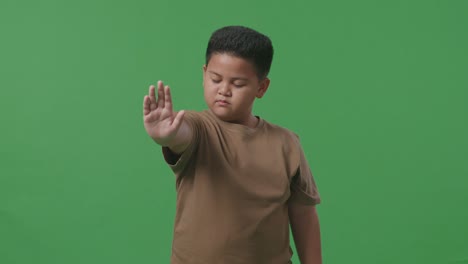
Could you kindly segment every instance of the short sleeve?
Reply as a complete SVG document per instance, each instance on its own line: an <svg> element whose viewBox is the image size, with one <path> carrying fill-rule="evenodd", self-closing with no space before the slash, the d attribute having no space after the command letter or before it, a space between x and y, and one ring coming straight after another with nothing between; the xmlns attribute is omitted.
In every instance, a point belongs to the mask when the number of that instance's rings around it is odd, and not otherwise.
<svg viewBox="0 0 468 264"><path fill-rule="evenodd" d="M293 177L291 181L290 188L291 193L288 203L308 205L315 205L320 203L320 197L315 181L308 163L305 157L303 149L298 144L299 157L300 155L297 171Z"/></svg>
<svg viewBox="0 0 468 264"><path fill-rule="evenodd" d="M177 175L184 170L196 151L199 141L201 130L200 122L201 122L197 112L191 111L187 111L184 116L184 119L192 130L193 135L191 141L186 149L181 155L177 155L173 153L166 147L162 147L163 156L166 162L174 173Z"/></svg>

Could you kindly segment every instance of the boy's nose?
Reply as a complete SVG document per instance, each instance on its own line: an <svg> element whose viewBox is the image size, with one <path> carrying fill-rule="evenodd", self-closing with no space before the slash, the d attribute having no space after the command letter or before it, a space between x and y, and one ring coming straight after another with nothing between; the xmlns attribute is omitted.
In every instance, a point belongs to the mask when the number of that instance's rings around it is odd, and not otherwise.
<svg viewBox="0 0 468 264"><path fill-rule="evenodd" d="M231 94L229 88L228 89L227 85L220 85L219 89L218 90L218 94L225 96L230 96Z"/></svg>

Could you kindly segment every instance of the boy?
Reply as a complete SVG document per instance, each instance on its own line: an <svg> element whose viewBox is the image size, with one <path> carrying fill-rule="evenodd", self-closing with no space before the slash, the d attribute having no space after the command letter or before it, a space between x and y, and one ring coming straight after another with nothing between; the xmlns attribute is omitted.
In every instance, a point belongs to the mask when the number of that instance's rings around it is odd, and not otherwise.
<svg viewBox="0 0 468 264"><path fill-rule="evenodd" d="M145 129L151 138L161 146L165 160L176 175L177 203L171 259L171 264L282 264L291 263L292 252L289 243L289 224L292 231L299 257L303 264L321 264L321 251L318 218L315 207L320 201L317 189L297 136L293 133L252 114L252 109L255 98L261 98L267 91L270 81L267 77L273 57L273 48L268 37L249 28L238 26L229 26L217 30L211 35L206 53L206 63L203 67L204 98L209 109L201 112L189 111L173 112L172 100L169 87L158 81L157 98L154 85L149 87L149 95L144 97L143 108Z"/></svg>

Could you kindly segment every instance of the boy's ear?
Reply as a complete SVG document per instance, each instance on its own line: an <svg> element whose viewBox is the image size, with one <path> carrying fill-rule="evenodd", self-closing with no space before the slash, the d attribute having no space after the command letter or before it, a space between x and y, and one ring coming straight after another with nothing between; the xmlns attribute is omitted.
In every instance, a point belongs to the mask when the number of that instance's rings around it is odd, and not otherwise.
<svg viewBox="0 0 468 264"><path fill-rule="evenodd" d="M202 81L203 79L202 83L203 87L205 85L204 81L205 83L205 76L207 68L206 65L203 65L202 69L203 67L203 73L202 76L203 74L202 78L203 76Z"/></svg>
<svg viewBox="0 0 468 264"><path fill-rule="evenodd" d="M258 98L262 98L266 92L268 88L270 83L270 79L266 77L260 82L260 85L257 91L256 97Z"/></svg>

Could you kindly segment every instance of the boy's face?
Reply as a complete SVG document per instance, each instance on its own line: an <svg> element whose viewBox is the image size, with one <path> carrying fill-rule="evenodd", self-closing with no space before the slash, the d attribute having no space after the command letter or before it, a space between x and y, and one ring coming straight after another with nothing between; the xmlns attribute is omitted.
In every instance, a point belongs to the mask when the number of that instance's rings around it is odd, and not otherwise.
<svg viewBox="0 0 468 264"><path fill-rule="evenodd" d="M252 119L256 120L252 113L252 109L255 98L261 98L267 90L269 83L268 77L262 80L258 78L256 70L252 63L244 59L224 53L216 53L211 56L208 64L203 67L204 74L203 75L204 97L207 104L211 111L219 118L224 121L246 125L252 124Z"/></svg>

